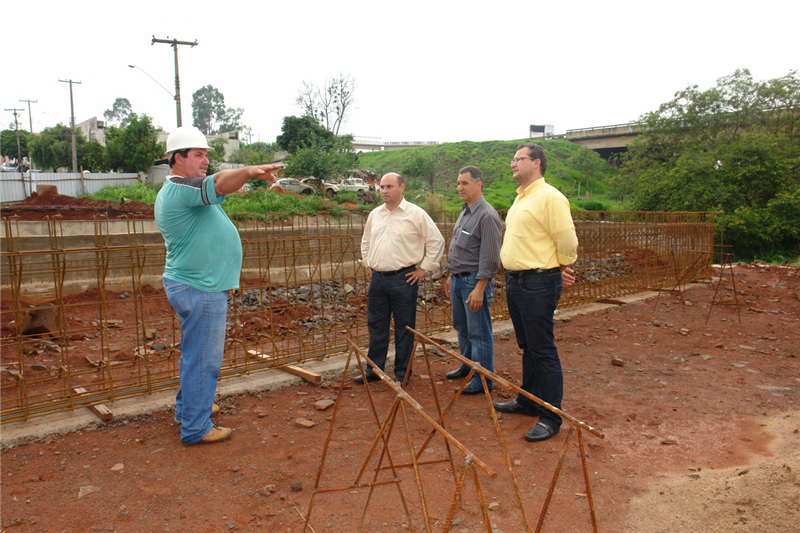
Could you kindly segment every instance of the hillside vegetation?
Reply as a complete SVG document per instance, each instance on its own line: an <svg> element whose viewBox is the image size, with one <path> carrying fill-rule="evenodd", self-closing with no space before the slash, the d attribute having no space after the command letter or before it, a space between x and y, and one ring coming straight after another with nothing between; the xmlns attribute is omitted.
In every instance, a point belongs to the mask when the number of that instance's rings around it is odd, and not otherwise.
<svg viewBox="0 0 800 533"><path fill-rule="evenodd" d="M517 186L512 177L510 162L520 141L497 141L475 142L459 142L389 151L362 153L359 157L359 168L373 170L380 176L388 172L399 172L407 177L407 197L430 211L442 209L459 210L463 207L455 186L458 171L466 165L476 165L484 173L484 192L488 201L498 210L508 209L514 201ZM619 210L619 204L613 200L609 180L618 175L617 169L603 161L595 152L565 140L540 140L549 159L545 179L565 194L574 210ZM324 198L318 194L307 196L288 195L262 188L243 194L230 195L223 206L230 215L242 213L269 213L279 216L326 211L334 214L347 209L339 205L345 202L356 205L360 209L372 209L372 205L362 203L355 193L341 192L334 198ZM113 200L122 197L153 205L158 188L142 185L106 188L93 195L94 199ZM419 157L428 158L433 162L433 187L428 179L418 176L410 176L406 171L409 162Z"/></svg>
<svg viewBox="0 0 800 533"><path fill-rule="evenodd" d="M424 192L432 192L445 198L445 207L458 209L461 205L455 186L458 170L468 165L474 165L481 169L484 175L484 192L488 201L497 209L508 209L514 201L516 185L512 177L510 162L518 145L523 141L494 141L476 142L466 141L388 151L362 153L359 157L359 168L375 171L379 176L389 172L399 172L407 177L407 187L417 196ZM595 152L565 140L536 140L543 146L548 159L548 166L545 177L548 182L560 190L570 199L573 209L617 209L617 204L612 199L609 180L619 175L617 169L603 160ZM431 162L432 176L413 176L414 160L423 159Z"/></svg>

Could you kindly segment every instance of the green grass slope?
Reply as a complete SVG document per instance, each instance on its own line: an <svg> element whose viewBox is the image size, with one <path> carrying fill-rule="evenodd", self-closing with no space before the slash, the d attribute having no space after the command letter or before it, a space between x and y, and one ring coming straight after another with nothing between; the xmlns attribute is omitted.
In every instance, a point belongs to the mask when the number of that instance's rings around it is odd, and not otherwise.
<svg viewBox="0 0 800 533"><path fill-rule="evenodd" d="M416 155L421 153L434 158L438 164L433 192L451 199L446 201L446 207L460 207L455 184L458 170L468 165L474 165L480 168L484 175L484 193L488 201L497 209L508 209L514 200L516 185L512 177L510 162L520 141L491 141L479 142L464 141L460 142L387 151L362 153L359 157L359 168L372 170L382 175L388 172L402 172L407 163ZM608 196L611 191L610 180L618 174L617 169L604 161L594 152L564 139L536 141L543 144L548 160L548 166L545 177L548 182L563 192L569 199L574 209L616 209L617 205ZM429 187L425 180L409 178L407 187L412 191L427 191ZM587 181L589 189L589 202L585 202Z"/></svg>

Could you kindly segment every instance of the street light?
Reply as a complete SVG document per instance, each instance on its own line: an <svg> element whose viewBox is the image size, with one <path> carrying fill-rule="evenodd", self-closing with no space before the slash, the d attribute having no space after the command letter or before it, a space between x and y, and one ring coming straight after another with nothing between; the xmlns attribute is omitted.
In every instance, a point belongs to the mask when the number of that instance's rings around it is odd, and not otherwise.
<svg viewBox="0 0 800 533"><path fill-rule="evenodd" d="M128 67L134 69L138 69L148 76L152 80L156 83L170 95L173 99L177 101L177 97L165 87L142 68L135 65L130 65L129 63ZM178 114L178 125L181 126L181 118Z"/></svg>
<svg viewBox="0 0 800 533"><path fill-rule="evenodd" d="M57 121L57 125L61 125L64 124L64 121L45 111L42 111L42 113L47 115L53 118Z"/></svg>

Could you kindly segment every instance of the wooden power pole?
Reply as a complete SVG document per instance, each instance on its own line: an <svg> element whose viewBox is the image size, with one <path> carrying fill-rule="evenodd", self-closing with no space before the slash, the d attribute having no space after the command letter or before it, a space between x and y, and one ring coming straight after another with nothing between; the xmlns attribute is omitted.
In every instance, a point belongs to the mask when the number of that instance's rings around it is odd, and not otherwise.
<svg viewBox="0 0 800 533"><path fill-rule="evenodd" d="M186 45L193 47L197 45L197 39L193 42L178 41L177 39L158 39L153 36L151 44L159 43L168 44L173 47L174 51L175 79L175 96L177 115L177 127L182 127L182 121L181 104L180 91L179 71L178 62L178 45Z"/></svg>
<svg viewBox="0 0 800 533"><path fill-rule="evenodd" d="M73 84L81 84L81 81L65 80L58 79L61 82L69 83L70 87L71 124L72 157L72 173L78 173L77 159L76 138L73 94L73 90L72 88Z"/></svg>

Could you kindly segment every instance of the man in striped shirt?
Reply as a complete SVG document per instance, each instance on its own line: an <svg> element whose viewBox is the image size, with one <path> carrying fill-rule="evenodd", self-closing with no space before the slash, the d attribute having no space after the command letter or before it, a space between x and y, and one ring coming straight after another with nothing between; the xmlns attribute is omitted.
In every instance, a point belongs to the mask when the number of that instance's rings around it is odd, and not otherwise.
<svg viewBox="0 0 800 533"><path fill-rule="evenodd" d="M459 197L465 202L463 210L457 219L449 249L447 268L450 274L445 283L445 295L451 299L453 324L457 332L461 354L489 371L494 371L494 348L490 306L493 298L494 278L499 269L502 234L502 222L497 212L484 198L482 192L482 173L476 166L467 166L460 170L457 180ZM479 373L475 373L462 392L469 395L482 393L483 389ZM446 374L448 379L461 379L468 375L471 368L463 364ZM492 390L493 382L487 379L487 387Z"/></svg>

